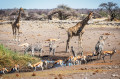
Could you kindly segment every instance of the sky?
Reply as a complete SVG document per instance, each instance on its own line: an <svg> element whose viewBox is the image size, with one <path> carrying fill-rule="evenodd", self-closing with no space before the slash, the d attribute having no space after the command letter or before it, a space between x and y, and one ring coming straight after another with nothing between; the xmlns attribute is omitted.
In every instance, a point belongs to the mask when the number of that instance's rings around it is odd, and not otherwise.
<svg viewBox="0 0 120 79"><path fill-rule="evenodd" d="M105 3L110 2L117 3L120 8L120 0L0 0L0 9L5 9L20 8L21 7L27 9L51 9L55 8L59 5L63 4L75 9L79 9L83 8L94 9L99 8L99 5L104 2Z"/></svg>

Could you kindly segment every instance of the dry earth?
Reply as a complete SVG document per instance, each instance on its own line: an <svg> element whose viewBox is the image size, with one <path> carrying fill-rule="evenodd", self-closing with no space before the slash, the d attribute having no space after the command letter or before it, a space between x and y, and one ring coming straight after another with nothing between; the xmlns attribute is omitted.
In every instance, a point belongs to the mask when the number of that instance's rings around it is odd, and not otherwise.
<svg viewBox="0 0 120 79"><path fill-rule="evenodd" d="M72 66L63 67L55 68L47 70L41 71L37 71L33 73L34 72L24 72L20 73L8 74L0 76L1 78L6 79L10 78L13 79L15 78L20 79L96 79L120 79L120 25L111 25L101 24L97 25L93 24L86 25L85 32L83 36L83 43L82 41L83 46L84 54L90 53L95 51L95 45L97 42L99 38L99 36L103 35L104 37L108 37L107 41L106 39L104 50L109 50L111 51L115 46L117 50L117 53L113 56L112 61L111 63L108 56L107 58L106 56L106 63L103 62L103 60L98 60L90 62L87 64ZM60 59L64 59L67 57L73 55L70 53L66 53L65 50L66 43L67 37L67 32L66 32L68 28L73 26L77 23L75 22L67 22L61 23L63 22L58 22L50 21L49 23L46 21L23 21L22 20L20 29L21 33L20 38L21 41L19 42L13 41L12 29L10 24L6 24L0 25L0 42L10 49L13 50L20 51L18 52L23 53L23 48L17 45L24 43L27 43L34 44L38 42L40 42L43 44L44 48L44 52L41 57L44 59L48 59L48 60L52 59L55 60ZM48 39L50 38L61 39L57 41L57 50L54 56L50 55L49 57L48 41L44 41ZM78 48L78 37L73 37L71 41L71 45L75 47L75 51L77 52ZM35 53L36 57L38 57L38 53ZM36 76L31 76L34 75Z"/></svg>

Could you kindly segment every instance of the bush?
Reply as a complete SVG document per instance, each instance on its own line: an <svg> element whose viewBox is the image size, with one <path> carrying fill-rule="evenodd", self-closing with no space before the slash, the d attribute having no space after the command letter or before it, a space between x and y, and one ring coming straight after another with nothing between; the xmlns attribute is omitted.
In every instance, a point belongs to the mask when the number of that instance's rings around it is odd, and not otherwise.
<svg viewBox="0 0 120 79"><path fill-rule="evenodd" d="M4 67L9 68L15 67L14 66L15 64L19 64L21 66L25 66L28 62L32 62L33 63L39 61L39 59L32 57L29 55L22 55L17 52L14 52L6 48L1 44L0 45L0 69Z"/></svg>
<svg viewBox="0 0 120 79"><path fill-rule="evenodd" d="M67 17L74 16L74 17L78 16L78 13L76 11L69 7L65 5L57 5L59 6L48 13L48 19L52 20L52 16L57 13L58 13L58 18L61 20L65 20L69 18Z"/></svg>

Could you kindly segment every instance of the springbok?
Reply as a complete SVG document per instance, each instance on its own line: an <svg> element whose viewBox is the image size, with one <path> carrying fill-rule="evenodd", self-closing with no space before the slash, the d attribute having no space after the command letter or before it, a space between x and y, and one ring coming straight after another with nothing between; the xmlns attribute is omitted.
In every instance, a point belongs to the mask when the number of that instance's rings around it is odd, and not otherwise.
<svg viewBox="0 0 120 79"><path fill-rule="evenodd" d="M115 52L116 54L116 49L114 47L112 51L105 51L102 53L103 57L102 57L105 63L105 56L110 56L110 62L111 60L111 59L114 54Z"/></svg>
<svg viewBox="0 0 120 79"><path fill-rule="evenodd" d="M57 62L56 60L54 64L58 64L62 66L63 66L64 61L62 60L57 60Z"/></svg>
<svg viewBox="0 0 120 79"><path fill-rule="evenodd" d="M29 67L30 67L34 69L35 72L37 67L38 68L41 67L43 71L44 67L43 68L44 64L43 61L41 61L32 65L29 61L28 66Z"/></svg>
<svg viewBox="0 0 120 79"><path fill-rule="evenodd" d="M19 71L20 64L19 66L19 64L15 64L13 68L11 68L11 70L7 73L12 73L17 71L18 73Z"/></svg>
<svg viewBox="0 0 120 79"><path fill-rule="evenodd" d="M0 74L4 74L9 71L5 68L1 68L3 69L0 69Z"/></svg>

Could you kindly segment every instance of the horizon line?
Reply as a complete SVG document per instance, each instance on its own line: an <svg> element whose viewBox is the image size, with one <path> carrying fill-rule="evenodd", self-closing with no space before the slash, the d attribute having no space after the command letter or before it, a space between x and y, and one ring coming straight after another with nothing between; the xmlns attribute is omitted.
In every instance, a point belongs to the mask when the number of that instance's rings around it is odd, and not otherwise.
<svg viewBox="0 0 120 79"><path fill-rule="evenodd" d="M73 9L101 9L99 8L70 8ZM21 8L21 7L17 8L16 7L14 8L0 8L1 9L17 9ZM22 7L23 9L43 9L41 8L26 8ZM42 8L45 9L51 9L49 8ZM55 8L50 8L53 9L57 9Z"/></svg>

